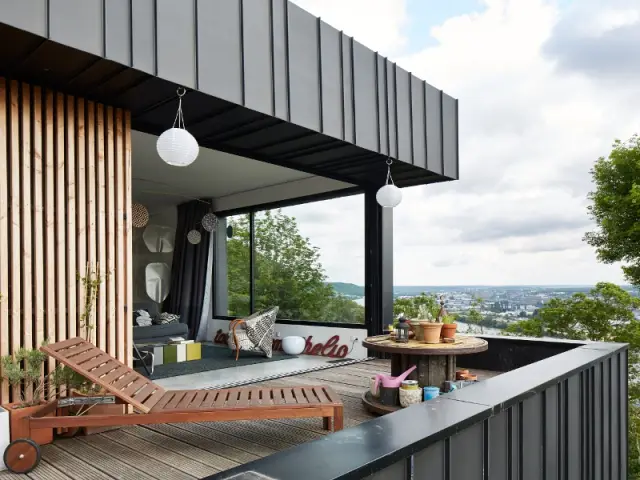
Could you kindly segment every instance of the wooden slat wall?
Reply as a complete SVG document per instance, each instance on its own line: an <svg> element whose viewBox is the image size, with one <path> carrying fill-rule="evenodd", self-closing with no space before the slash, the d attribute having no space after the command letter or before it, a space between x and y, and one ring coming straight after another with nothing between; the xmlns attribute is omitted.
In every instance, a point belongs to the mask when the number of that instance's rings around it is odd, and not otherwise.
<svg viewBox="0 0 640 480"><path fill-rule="evenodd" d="M0 355L10 354L20 347L37 348L45 339L55 342L85 333L80 324L80 315L83 310L83 287L76 274L84 276L87 262L99 267L102 274L108 274L100 288L93 318L95 327L90 340L126 364L131 366L131 323L127 307L131 302L131 141L129 112L27 84L0 78L0 295ZM12 401L16 395L3 381L0 391L0 404ZM49 372L55 367L51 361L45 369Z"/></svg>

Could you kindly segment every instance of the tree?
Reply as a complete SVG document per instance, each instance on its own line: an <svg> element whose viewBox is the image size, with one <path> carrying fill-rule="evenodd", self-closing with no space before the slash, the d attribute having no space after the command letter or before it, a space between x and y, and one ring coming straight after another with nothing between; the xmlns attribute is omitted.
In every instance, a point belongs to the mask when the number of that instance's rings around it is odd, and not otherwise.
<svg viewBox="0 0 640 480"><path fill-rule="evenodd" d="M640 285L640 137L636 135L626 142L616 141L608 158L600 157L590 172L597 189L588 195L593 204L588 207L591 216L598 224L598 230L585 234L585 240L596 249L599 259L605 263L624 262L623 271L628 281L635 285Z"/></svg>
<svg viewBox="0 0 640 480"><path fill-rule="evenodd" d="M567 299L553 298L544 306L540 308L537 316L511 324L504 333L514 335L532 336L536 337L547 336L571 339L629 343L628 361L629 365L629 450L631 478L640 477L640 379L638 379L640 354L640 321L635 317L634 310L640 309L640 299L632 295L627 291L611 283L599 283L588 293L576 293Z"/></svg>
<svg viewBox="0 0 640 480"><path fill-rule="evenodd" d="M394 302L394 317L398 317L400 315L404 315L407 319L417 318L420 305L427 305L429 311L434 319L437 318L439 312L440 306L435 295L429 295L425 293L420 293L422 294L413 297L397 298Z"/></svg>
<svg viewBox="0 0 640 480"><path fill-rule="evenodd" d="M259 310L277 305L279 309L279 318L351 323L364 323L364 307L351 300L336 293L332 286L326 283L326 274L320 262L318 248L312 245L309 239L300 234L296 219L285 214L280 210L264 211L255 217L255 308ZM249 215L243 215L232 219L233 236L227 243L229 306L230 315L240 316L249 314L250 286L250 246Z"/></svg>

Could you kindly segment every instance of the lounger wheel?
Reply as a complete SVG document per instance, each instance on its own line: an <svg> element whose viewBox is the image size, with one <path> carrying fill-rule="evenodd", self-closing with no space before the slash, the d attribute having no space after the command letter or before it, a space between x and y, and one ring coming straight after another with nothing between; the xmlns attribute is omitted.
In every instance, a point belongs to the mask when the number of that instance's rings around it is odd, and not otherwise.
<svg viewBox="0 0 640 480"><path fill-rule="evenodd" d="M25 438L12 441L7 447L4 452L3 460L7 468L10 472L24 474L32 471L39 463L41 459L41 451L39 445L31 439Z"/></svg>

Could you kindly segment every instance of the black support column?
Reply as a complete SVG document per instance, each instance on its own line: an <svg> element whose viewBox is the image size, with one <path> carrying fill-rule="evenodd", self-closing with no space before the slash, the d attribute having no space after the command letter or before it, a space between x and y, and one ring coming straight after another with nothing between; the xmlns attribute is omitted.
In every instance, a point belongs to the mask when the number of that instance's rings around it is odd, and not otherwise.
<svg viewBox="0 0 640 480"><path fill-rule="evenodd" d="M376 200L376 190L365 191L365 319L369 335L377 335L382 333L385 325L392 323L393 315L393 209L380 207Z"/></svg>

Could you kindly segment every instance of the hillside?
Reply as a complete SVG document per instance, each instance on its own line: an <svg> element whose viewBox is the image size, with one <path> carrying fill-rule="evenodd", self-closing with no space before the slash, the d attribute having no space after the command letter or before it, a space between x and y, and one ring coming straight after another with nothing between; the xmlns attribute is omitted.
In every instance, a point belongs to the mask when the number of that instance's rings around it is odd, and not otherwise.
<svg viewBox="0 0 640 480"><path fill-rule="evenodd" d="M364 287L356 285L351 283L337 282L329 282L336 292L341 295L353 297L364 297Z"/></svg>

